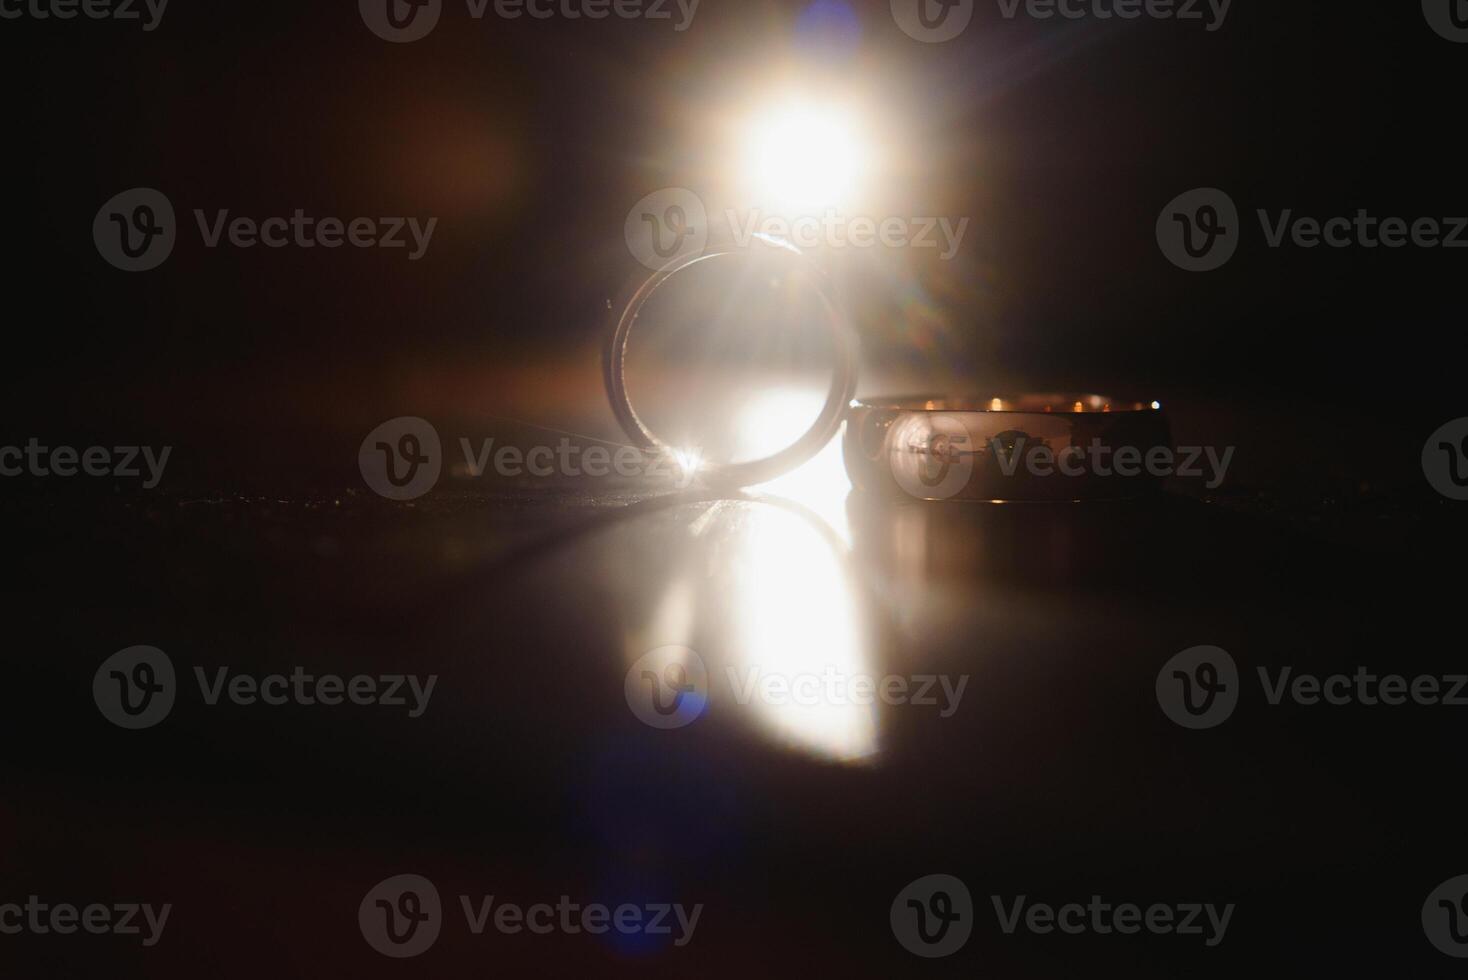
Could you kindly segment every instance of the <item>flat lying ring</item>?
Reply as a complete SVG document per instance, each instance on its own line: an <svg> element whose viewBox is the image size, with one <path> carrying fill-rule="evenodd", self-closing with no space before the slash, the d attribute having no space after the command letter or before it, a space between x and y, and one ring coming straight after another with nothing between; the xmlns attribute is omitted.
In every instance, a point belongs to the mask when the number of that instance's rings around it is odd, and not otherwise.
<svg viewBox="0 0 1468 980"><path fill-rule="evenodd" d="M1116 400L1097 395L1031 394L983 399L917 396L854 402L848 415L844 448L847 471L858 490L885 496L906 496L923 500L1064 501L1132 498L1161 490L1163 457L1172 454L1170 427L1159 403Z"/></svg>

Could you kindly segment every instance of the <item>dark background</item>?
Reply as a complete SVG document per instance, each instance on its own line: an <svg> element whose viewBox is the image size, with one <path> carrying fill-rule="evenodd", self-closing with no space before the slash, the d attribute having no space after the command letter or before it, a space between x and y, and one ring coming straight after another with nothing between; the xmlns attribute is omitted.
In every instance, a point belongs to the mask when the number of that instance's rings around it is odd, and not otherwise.
<svg viewBox="0 0 1468 980"><path fill-rule="evenodd" d="M156 32L112 21L0 21L7 366L0 444L174 445L161 492L121 481L6 479L0 489L8 565L0 900L174 902L161 947L143 951L116 937L0 937L5 975L430 975L1063 974L1094 966L1159 976L1355 967L1447 976L1416 921L1425 894L1468 867L1460 830L1461 710L1248 708L1217 732L1183 733L1160 715L1150 692L1157 666L1183 647L1216 642L1241 662L1351 671L1359 663L1404 673L1461 670L1461 517L1421 479L1426 436L1464 411L1461 251L1266 248L1253 210L1412 217L1464 215L1458 102L1468 51L1433 34L1417 6L1236 0L1217 34L1197 22L1005 21L985 2L961 38L935 46L902 35L882 3L851 3L855 26L832 34L799 3L704 0L688 32L646 21L472 21L452 2L428 39L391 46L365 29L352 3L173 3ZM621 700L620 635L699 507L671 507L545 548L541 540L643 498L638 488L468 486L450 481L411 507L371 497L356 470L356 446L383 419L419 414L450 434L514 435L502 417L615 438L597 370L609 306L639 273L621 234L631 204L661 186L699 187L719 166L706 115L766 67L855 84L906 110L899 192L915 212L973 219L955 262L915 257L912 274L934 315L917 320L860 281L842 284L863 344L865 394L898 382L941 390L1071 389L1145 392L1167 403L1178 440L1240 447L1234 478L1216 494L1186 488L1154 506L1099 513L952 511L897 523L935 548L905 579L883 548L891 515L857 516L852 561L885 663L975 674L971 707L949 723L895 718L878 765L852 770L776 751L715 717L673 741L635 723ZM659 894L709 906L688 950L619 951L583 937L447 939L422 959L396 964L371 953L355 930L356 901L377 880L404 871L527 904L556 896ZM125 734L103 722L86 694L98 662L133 643L157 644L186 665L442 672L435 710L412 727L389 715L181 709L156 731ZM952 960L922 963L891 940L886 906L907 881L940 870L965 878L986 914L989 893L1050 900L1237 901L1241 909L1217 951L1176 939L978 935ZM203 249L192 208L246 215L439 216L423 260L393 250ZM129 276L101 261L89 230L102 202L135 185L162 189L180 214L180 243L161 269ZM1228 190L1249 232L1221 271L1188 275L1162 258L1152 228L1167 201L1199 185ZM896 610L909 587L946 611L916 625Z"/></svg>
<svg viewBox="0 0 1468 980"><path fill-rule="evenodd" d="M884 3L856 4L856 43L821 43L797 4L704 2L688 32L646 21L473 21L454 3L424 41L392 46L368 32L350 4L187 4L176 0L155 32L115 22L7 20L3 35L8 147L3 161L21 232L6 241L13 372L5 421L20 433L54 436L108 424L188 447L175 464L185 473L283 489L308 476L351 478L351 457L326 440L399 414L466 416L494 409L547 426L598 413L595 354L607 328L605 305L637 271L619 236L625 213L643 194L668 185L703 190L718 162L706 115L772 70L851 81L903 115L907 166L891 180L914 213L972 218L959 258L948 264L920 254L916 273L938 319L913 323L881 296L849 295L865 347L869 391L880 392L879 372L900 367L932 388L1130 389L1276 410L1279 400L1326 415L1362 413L1397 426L1409 461L1430 431L1457 414L1457 251L1265 248L1253 209L1313 215L1444 216L1464 212L1450 95L1462 77L1461 51L1432 32L1415 5L1347 11L1330 3L1234 4L1220 32L1182 21L1007 21L982 3L969 30L949 44L917 44L896 28ZM415 215L441 218L427 257L411 264L400 250L203 249L189 213L195 207L244 215ZM1152 230L1158 212L1179 192L1202 185L1226 189L1251 227L1236 257L1217 273L1185 274L1160 258ZM134 185L163 189L180 213L180 241L171 260L148 275L126 275L99 261L87 230L97 207Z"/></svg>

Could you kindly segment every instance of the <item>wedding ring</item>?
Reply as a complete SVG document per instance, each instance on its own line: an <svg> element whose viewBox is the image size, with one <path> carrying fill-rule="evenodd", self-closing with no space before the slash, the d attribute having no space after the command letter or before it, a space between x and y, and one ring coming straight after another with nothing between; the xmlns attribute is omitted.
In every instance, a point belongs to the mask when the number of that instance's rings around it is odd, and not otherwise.
<svg viewBox="0 0 1468 980"><path fill-rule="evenodd" d="M826 312L825 321L833 340L834 362L830 387L821 409L810 428L797 441L765 458L738 462L699 461L697 478L712 487L744 487L766 482L800 466L821 450L838 432L855 389L857 372L857 346L855 337L832 294L828 280L799 250L785 242L757 235L747 247L677 257L644 282L624 308L604 355L604 379L611 407L622 429L638 448L679 458L679 448L667 443L650 430L633 406L625 383L628 342L639 315L652 295L678 273L700 263L723 261L754 261L792 264L809 277Z"/></svg>
<svg viewBox="0 0 1468 980"><path fill-rule="evenodd" d="M923 500L1064 501L1131 498L1160 490L1172 447L1169 425L1159 403L1119 400L1096 395L1030 394L982 399L922 396L866 400L851 404L844 442L846 468L857 489L886 496L903 495Z"/></svg>

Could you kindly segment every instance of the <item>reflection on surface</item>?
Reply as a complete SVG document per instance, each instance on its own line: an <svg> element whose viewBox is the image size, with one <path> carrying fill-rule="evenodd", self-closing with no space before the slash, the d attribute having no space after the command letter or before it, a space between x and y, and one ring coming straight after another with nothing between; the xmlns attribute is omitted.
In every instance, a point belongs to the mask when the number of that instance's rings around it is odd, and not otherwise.
<svg viewBox="0 0 1468 980"><path fill-rule="evenodd" d="M829 537L810 518L773 506L743 505L732 540L728 615L734 642L724 680L733 693L743 693L753 680L823 678L820 697L783 700L752 698L748 707L767 731L802 747L842 760L864 759L877 751L878 713L874 706L854 704L845 696L832 697L831 677L844 687L853 676L874 674L845 560L849 538L845 502L851 486L844 468L839 435L802 466L756 489L795 503L828 526ZM790 388L751 398L739 415L739 432L755 441L793 418L809 418L818 408L824 393ZM729 685L731 669L738 683Z"/></svg>
<svg viewBox="0 0 1468 980"><path fill-rule="evenodd" d="M753 687L781 679L792 690L788 696L760 697L757 686L746 708L765 730L802 748L845 761L870 757L877 749L877 707L855 703L844 692L853 677L874 675L848 573L829 539L803 517L770 506L744 505L728 557L728 621L731 628L731 646L722 679L729 693L742 700Z"/></svg>
<svg viewBox="0 0 1468 980"><path fill-rule="evenodd" d="M772 495L798 504L820 518L849 546L850 540L845 502L851 486L842 457L840 432L817 455L799 467L756 488L760 493ZM786 436L784 430L790 419L808 420L818 412L825 392L790 387L750 398L739 414L738 431L747 442L742 448L751 454L758 452L763 445L768 453L768 432L781 432L782 438L776 445L783 446L795 441L801 432Z"/></svg>
<svg viewBox="0 0 1468 980"><path fill-rule="evenodd" d="M742 725L752 725L769 738L821 757L841 761L865 760L878 752L879 708L849 695L852 678L876 676L863 615L847 562L845 498L849 489L836 440L818 456L759 492L780 490L781 497L706 501L677 526L671 573L643 627L629 630L625 647L629 664L653 646L678 642L695 648L708 664L712 713ZM781 412L787 401L774 397L753 408L741 421L758 425L760 412ZM840 531L823 522L828 513Z"/></svg>

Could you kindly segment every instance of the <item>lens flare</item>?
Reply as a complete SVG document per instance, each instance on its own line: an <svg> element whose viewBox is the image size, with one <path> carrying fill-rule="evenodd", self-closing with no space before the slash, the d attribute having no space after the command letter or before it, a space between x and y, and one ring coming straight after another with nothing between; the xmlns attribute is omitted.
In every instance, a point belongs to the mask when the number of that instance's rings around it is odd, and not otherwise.
<svg viewBox="0 0 1468 980"><path fill-rule="evenodd" d="M867 152L859 135L858 123L850 112L838 106L792 100L752 119L744 135L743 170L753 204L792 213L803 213L826 208L839 208L851 202L867 164Z"/></svg>

